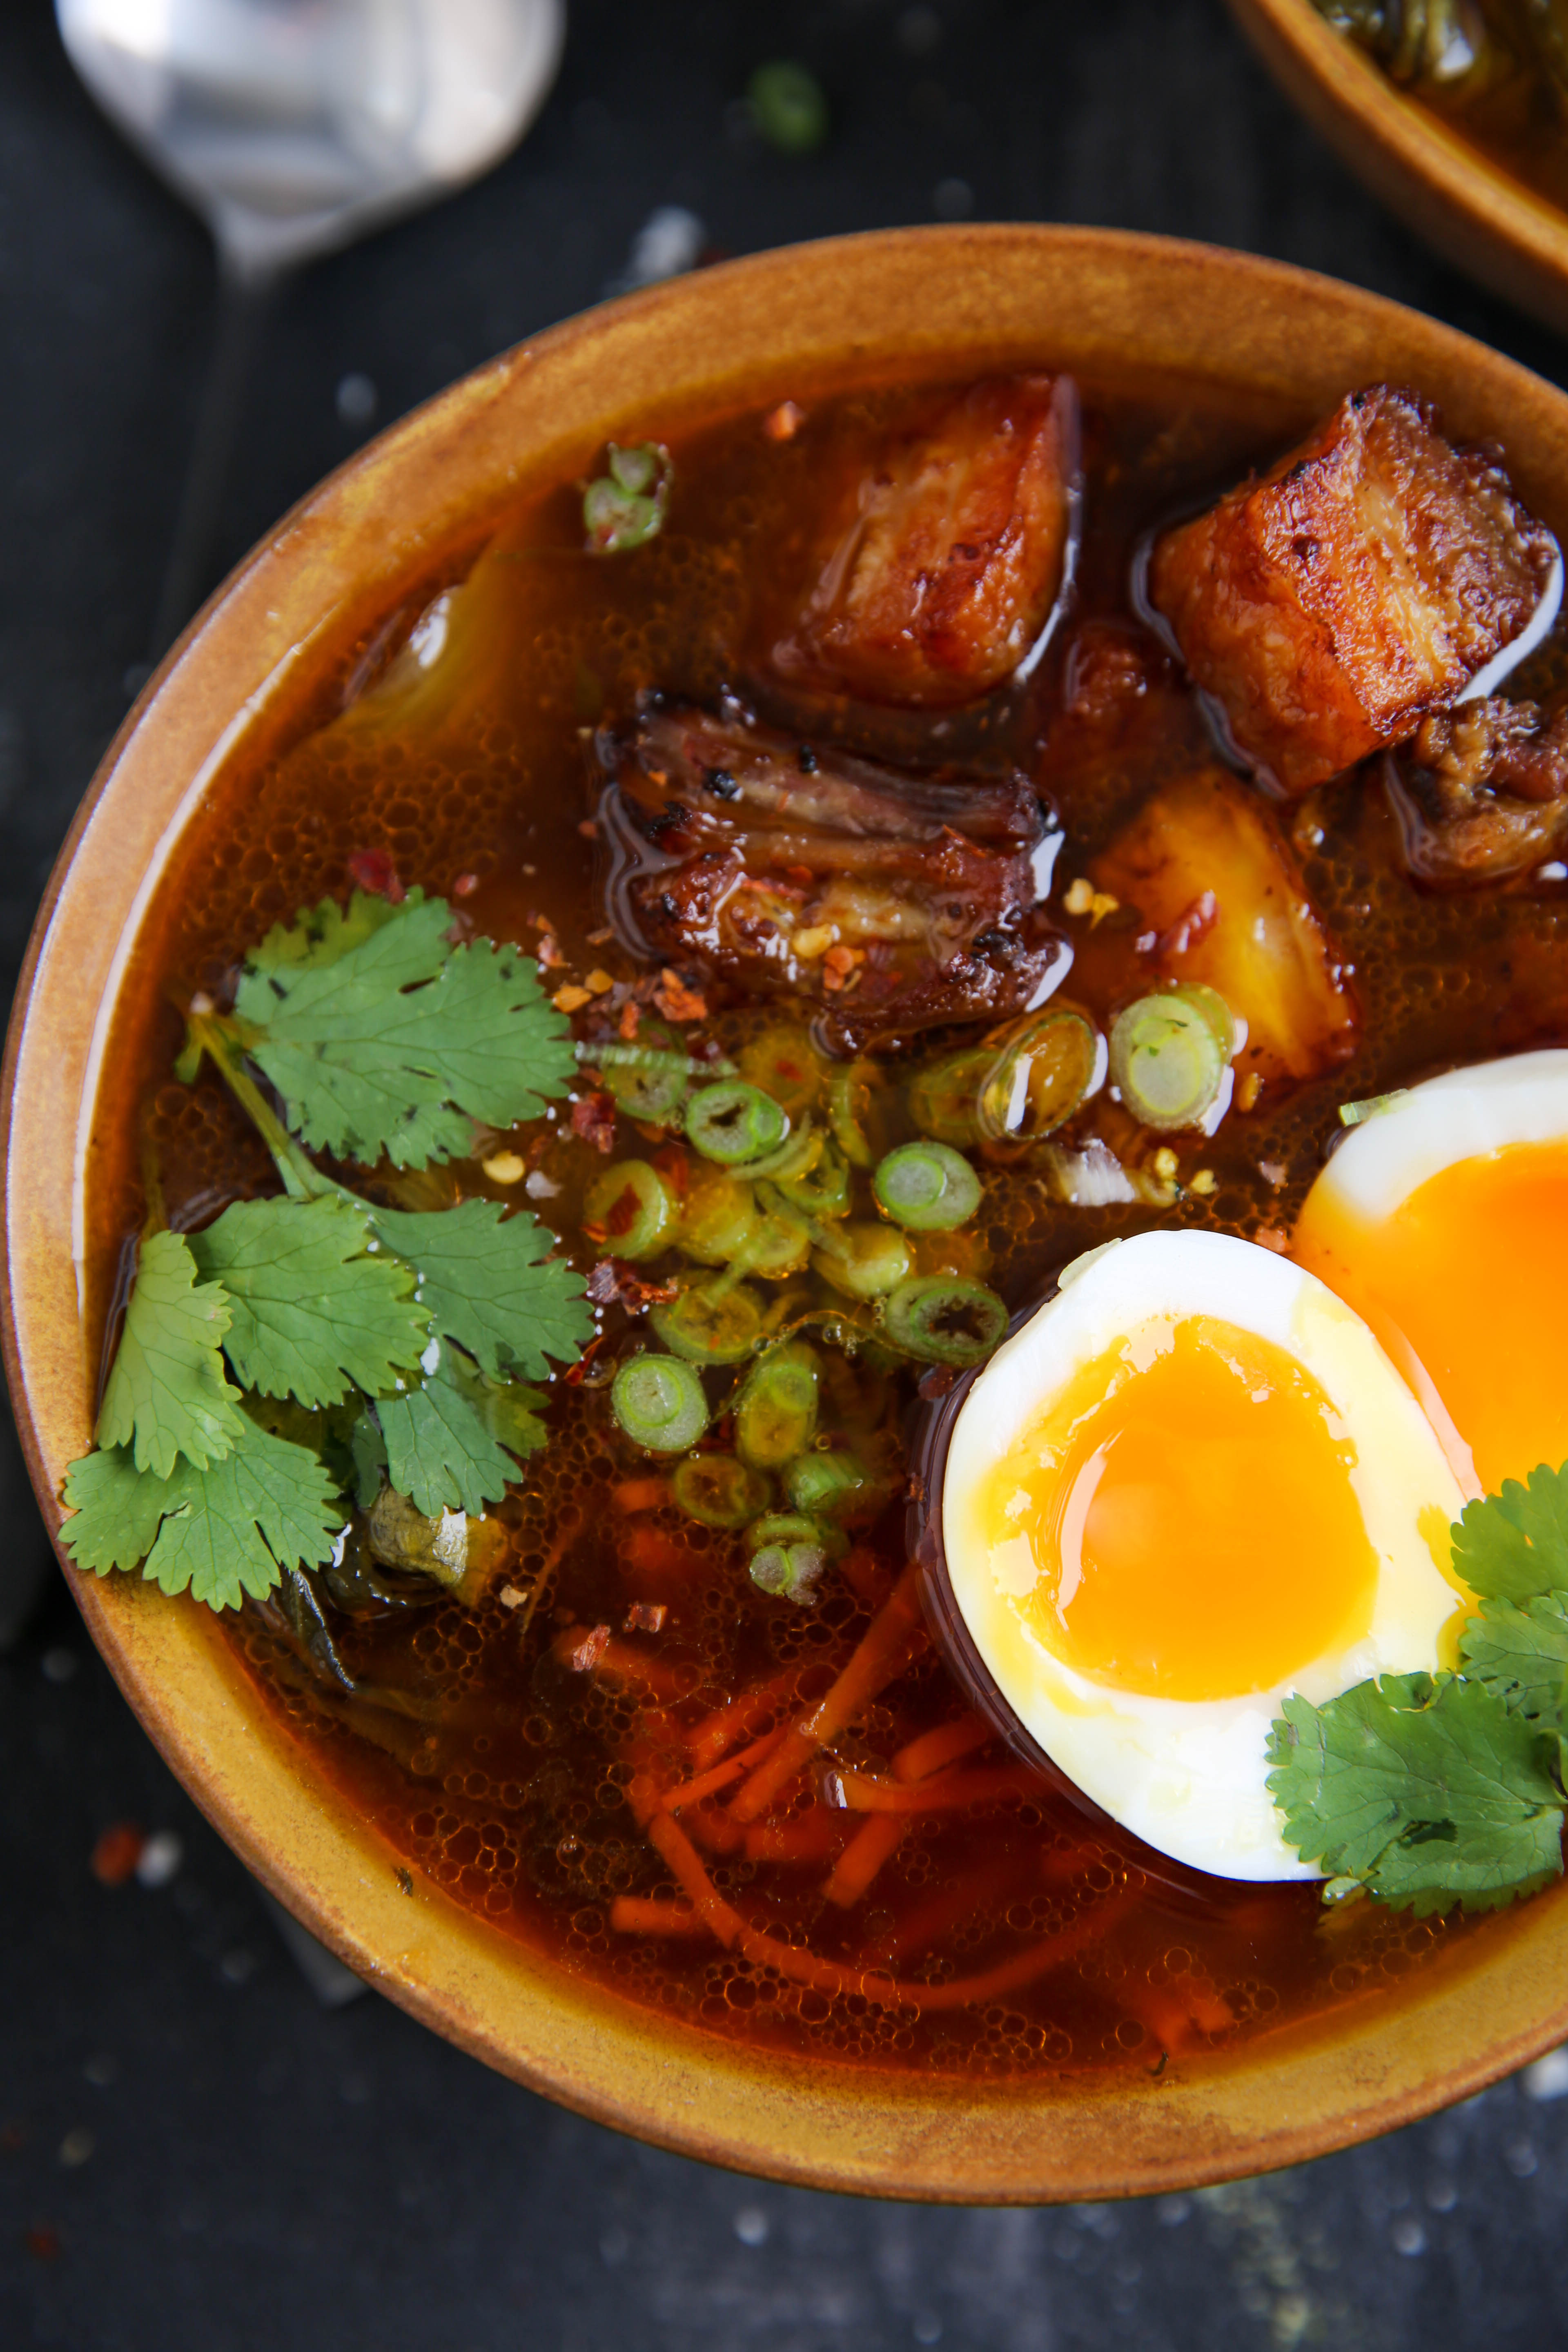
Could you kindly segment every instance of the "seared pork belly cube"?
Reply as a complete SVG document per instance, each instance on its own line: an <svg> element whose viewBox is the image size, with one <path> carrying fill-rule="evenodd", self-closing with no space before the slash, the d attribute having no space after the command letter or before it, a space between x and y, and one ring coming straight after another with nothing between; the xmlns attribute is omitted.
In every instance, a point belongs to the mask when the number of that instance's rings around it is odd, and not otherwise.
<svg viewBox="0 0 1568 2352"><path fill-rule="evenodd" d="M1558 562L1555 540L1521 507L1497 458L1484 450L1455 450L1436 429L1432 410L1409 393L1381 386L1352 394L1296 450L1260 479L1239 486L1206 513L1157 541L1148 580L1152 604L1171 625L1194 679L1221 704L1237 745L1284 792L1299 793L1409 737L1426 711L1452 705L1477 674L1529 626Z"/></svg>
<svg viewBox="0 0 1568 2352"><path fill-rule="evenodd" d="M1353 1051L1358 1019L1350 988L1306 893L1295 859L1255 789L1215 764L1173 783L1153 796L1091 867L1094 886L1136 913L1141 928L1137 945L1151 978L1203 982L1216 991L1247 1024L1247 1041L1235 1061L1239 1082L1251 1073L1260 1081L1312 1078Z"/></svg>
<svg viewBox="0 0 1568 2352"><path fill-rule="evenodd" d="M1385 767L1385 789L1401 829L1407 866L1415 877L1436 889L1464 889L1512 879L1560 857L1568 843L1568 709L1548 719L1534 703L1484 698L1426 719L1408 745L1389 759Z"/></svg>
<svg viewBox="0 0 1568 2352"><path fill-rule="evenodd" d="M600 759L613 777L601 803L601 831L612 852L607 909L630 945L664 957L697 961L747 988L776 988L816 1002L835 1041L851 1047L955 1021L1001 1019L1041 1003L1067 970L1071 950L1041 908L1057 841L1037 793L1021 775L961 786L916 781L805 746L734 715L655 707L629 736L600 738Z"/></svg>
<svg viewBox="0 0 1568 2352"><path fill-rule="evenodd" d="M1078 466L1077 394L1067 380L1025 376L982 382L952 406L928 432L897 445L850 492L848 509L833 522L831 548L795 635L774 650L781 670L820 673L871 699L929 706L956 705L991 689L1010 676L1039 636L1061 587L1069 532L1069 493Z"/></svg>

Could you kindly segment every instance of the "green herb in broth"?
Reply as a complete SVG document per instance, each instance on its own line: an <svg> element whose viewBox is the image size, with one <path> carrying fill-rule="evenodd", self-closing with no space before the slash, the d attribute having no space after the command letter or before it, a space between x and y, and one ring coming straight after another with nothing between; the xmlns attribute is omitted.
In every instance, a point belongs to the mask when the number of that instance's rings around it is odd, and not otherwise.
<svg viewBox="0 0 1568 2352"><path fill-rule="evenodd" d="M471 1148L476 1117L515 1120L541 1110L575 1067L564 1025L544 999L533 964L485 940L454 947L446 902L412 892L397 906L356 891L345 910L331 900L271 931L245 965L228 1016L197 997L178 1069L188 1085L209 1055L271 1150L286 1196L236 1204L191 1238L158 1227L158 1185L100 1416L99 1447L68 1474L66 1544L79 1566L102 1572L136 1568L166 1589L230 1608L332 1558L351 1487L363 1503L363 1466L379 1455L394 1488L429 1520L458 1510L478 1519L543 1441L540 1394L507 1376L576 1359L592 1328L580 1281L531 1216L472 1201L437 1216L375 1209L315 1167L289 1128L320 1147L419 1168ZM372 1437L354 1436L334 1475L329 1424L317 1449L255 1424L224 1375L224 1355L244 1389L311 1411L357 1398ZM279 1121L245 1066L250 1060L279 1087L288 1124Z"/></svg>

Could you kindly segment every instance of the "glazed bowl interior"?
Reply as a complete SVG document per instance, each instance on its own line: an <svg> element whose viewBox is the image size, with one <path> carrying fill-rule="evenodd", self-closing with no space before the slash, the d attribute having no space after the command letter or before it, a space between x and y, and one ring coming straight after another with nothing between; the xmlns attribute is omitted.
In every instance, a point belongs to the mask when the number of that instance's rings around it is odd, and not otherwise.
<svg viewBox="0 0 1568 2352"><path fill-rule="evenodd" d="M1308 0L1231 0L1232 12L1275 79L1354 173L1416 233L1472 276L1559 330L1568 330L1568 214L1393 83L1363 49L1334 29Z"/></svg>
<svg viewBox="0 0 1568 2352"><path fill-rule="evenodd" d="M1503 443L1521 494L1561 533L1568 532L1568 398L1465 339L1363 293L1232 254L1117 235L1029 227L892 233L773 254L673 283L566 324L486 367L383 437L301 505L234 576L176 651L113 745L63 853L36 931L8 1047L6 1363L40 1500L54 1526L65 1465L89 1444L94 1378L79 1315L79 1278L105 1039L156 885L183 831L239 752L252 761L313 676L328 677L366 612L389 609L447 553L477 547L499 508L584 470L604 442L869 377L974 375L996 366L1060 365L1102 380L1161 378L1173 397L1261 399L1305 422L1359 383L1392 378L1436 398L1455 435ZM1193 2184L1292 2161L1394 2125L1480 2087L1568 2034L1568 1898L1552 1894L1479 1929L1403 1986L1221 2058L1175 2061L1163 2071L979 2084L837 2066L705 2036L593 1986L408 1878L255 1698L208 1613L126 1576L100 1581L69 1573L88 1625L148 1730L196 1801L261 1881L368 1979L434 2028L521 2081L624 2129L709 2159L823 2187L975 2202L1094 2198Z"/></svg>

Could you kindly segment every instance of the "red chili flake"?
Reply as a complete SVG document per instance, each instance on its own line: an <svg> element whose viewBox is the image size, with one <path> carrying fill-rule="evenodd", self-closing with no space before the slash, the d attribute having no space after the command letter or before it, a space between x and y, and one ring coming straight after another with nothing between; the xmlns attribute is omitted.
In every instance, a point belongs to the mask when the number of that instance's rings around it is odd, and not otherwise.
<svg viewBox="0 0 1568 2352"><path fill-rule="evenodd" d="M589 1143L605 1156L614 1150L616 1129L616 1107L613 1097L604 1092L591 1092L574 1100L570 1120L571 1131L576 1137Z"/></svg>
<svg viewBox="0 0 1568 2352"><path fill-rule="evenodd" d="M581 1384L589 1368L605 1343L604 1335L600 1335L591 1341L576 1362L567 1369L563 1375L564 1384L574 1386Z"/></svg>
<svg viewBox="0 0 1568 2352"><path fill-rule="evenodd" d="M953 1386L955 1375L950 1368L933 1367L922 1374L917 1384L917 1391L923 1400L931 1402L946 1395Z"/></svg>
<svg viewBox="0 0 1568 2352"><path fill-rule="evenodd" d="M628 1607L624 1622L624 1630L628 1633L641 1631L657 1633L661 1630L668 1614L668 1604L636 1602Z"/></svg>
<svg viewBox="0 0 1568 2352"><path fill-rule="evenodd" d="M467 871L457 877L452 886L452 897L460 899L471 896L479 887L479 877L476 872Z"/></svg>
<svg viewBox="0 0 1568 2352"><path fill-rule="evenodd" d="M792 400L785 400L770 412L763 420L763 430L768 438L775 442L784 442L793 438L805 420L805 411Z"/></svg>
<svg viewBox="0 0 1568 2352"><path fill-rule="evenodd" d="M625 1261L607 1257L595 1264L585 1281L586 1295L594 1304L605 1307L618 1303L631 1314L640 1313L648 1304L665 1302L678 1296L678 1285L648 1282Z"/></svg>
<svg viewBox="0 0 1568 2352"><path fill-rule="evenodd" d="M581 836L590 841L596 841L600 833L596 819L589 818L582 821L578 824L577 830Z"/></svg>
<svg viewBox="0 0 1568 2352"><path fill-rule="evenodd" d="M589 1672L603 1657L611 1638L611 1630L608 1624L600 1623L578 1640L563 1644L562 1654L563 1662L572 1672Z"/></svg>
<svg viewBox="0 0 1568 2352"><path fill-rule="evenodd" d="M347 872L355 886L369 894L384 897L392 905L401 904L406 895L390 854L384 849L368 849L356 852L347 860Z"/></svg>
<svg viewBox="0 0 1568 2352"><path fill-rule="evenodd" d="M621 1039L627 1042L635 1041L639 1030L641 1019L641 1010L637 1002L629 997L621 1009L618 1025L618 1034Z"/></svg>
<svg viewBox="0 0 1568 2352"><path fill-rule="evenodd" d="M922 1475L917 1472L910 1472L907 1482L906 1492L908 1499L918 1504L923 1502L926 1497L926 1490L925 1482Z"/></svg>
<svg viewBox="0 0 1568 2352"><path fill-rule="evenodd" d="M538 941L535 951L538 963L543 970L563 966L565 960L552 933L544 929Z"/></svg>
<svg viewBox="0 0 1568 2352"><path fill-rule="evenodd" d="M706 1019L708 1010L705 996L690 987L674 970L667 968L661 971L654 994L654 1003L668 1020L678 1023Z"/></svg>
<svg viewBox="0 0 1568 2352"><path fill-rule="evenodd" d="M101 1832L92 1849L89 1865L95 1877L104 1885L116 1886L125 1884L133 1875L146 1843L145 1832L135 1823L119 1822Z"/></svg>
<svg viewBox="0 0 1568 2352"><path fill-rule="evenodd" d="M27 2251L35 2258L45 2261L53 2261L58 2257L62 2249L59 2235L54 2229L46 2225L30 2227L24 2233L24 2242Z"/></svg>
<svg viewBox="0 0 1568 2352"><path fill-rule="evenodd" d="M1214 928L1219 914L1217 899L1212 888L1205 888L1163 933L1141 933L1135 941L1136 951L1142 954L1155 954L1162 957L1184 952L1198 942Z"/></svg>

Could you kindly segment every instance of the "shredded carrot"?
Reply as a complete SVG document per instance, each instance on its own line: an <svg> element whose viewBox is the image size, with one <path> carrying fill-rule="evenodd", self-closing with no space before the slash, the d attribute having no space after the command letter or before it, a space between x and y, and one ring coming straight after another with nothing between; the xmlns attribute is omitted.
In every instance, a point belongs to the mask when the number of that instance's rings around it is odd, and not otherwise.
<svg viewBox="0 0 1568 2352"><path fill-rule="evenodd" d="M726 1949L739 1949L756 1965L773 1968L780 1975L832 1997L858 1993L880 2005L931 2012L954 2009L1018 1988L1070 1959L1090 1937L1101 1933L1117 1909L1129 1899L1124 1894L1076 1919L1068 1927L982 1974L937 1985L900 1981L877 1971L826 1960L755 1927L719 1895L690 1841L672 1816L659 1813L649 1824L649 1837L706 1925Z"/></svg>
<svg viewBox="0 0 1568 2352"><path fill-rule="evenodd" d="M973 1870L933 1893L925 1902L908 1910L892 1928L866 1950L868 1963L890 1967L910 1954L930 1948L1024 1884L1029 1857L1017 1853L993 1854Z"/></svg>
<svg viewBox="0 0 1568 2352"><path fill-rule="evenodd" d="M619 1555L623 1565L641 1573L689 1576L703 1565L698 1554L662 1529L643 1519L628 1526L619 1538Z"/></svg>
<svg viewBox="0 0 1568 2352"><path fill-rule="evenodd" d="M731 1809L738 1822L753 1822L767 1810L787 1780L825 1744L844 1729L924 1643L916 1564L911 1562L905 1570L888 1601L870 1624L854 1654L822 1701L786 1732L784 1738L743 1786Z"/></svg>
<svg viewBox="0 0 1568 2352"><path fill-rule="evenodd" d="M695 1763L700 1766L714 1763L762 1719L785 1707L798 1690L799 1668L790 1668L742 1693L684 1733Z"/></svg>
<svg viewBox="0 0 1568 2352"><path fill-rule="evenodd" d="M740 1852L743 1843L744 1832L721 1808L710 1800L689 1807L683 1816L685 1829L696 1843L710 1853L725 1855ZM674 1817L663 1814L662 1808L653 1815L653 1820ZM650 1821L648 1832L651 1836L653 1824Z"/></svg>
<svg viewBox="0 0 1568 2352"><path fill-rule="evenodd" d="M862 1605L874 1612L884 1606L893 1589L893 1577L884 1562L866 1545L855 1545L840 1564L840 1573Z"/></svg>
<svg viewBox="0 0 1568 2352"><path fill-rule="evenodd" d="M755 1823L744 1832L744 1850L748 1860L757 1861L820 1863L836 1854L843 1845L848 1825L844 1816L816 1805L797 1820Z"/></svg>
<svg viewBox="0 0 1568 2352"><path fill-rule="evenodd" d="M883 1864L890 1857L908 1832L909 1822L893 1813L879 1813L867 1820L840 1855L822 1891L827 1900L846 1909L862 1898Z"/></svg>
<svg viewBox="0 0 1568 2352"><path fill-rule="evenodd" d="M664 1791L662 1801L665 1809L672 1812L716 1793L760 1762L784 1735L781 1729L770 1732L737 1754L688 1781L677 1784Z"/></svg>
<svg viewBox="0 0 1568 2352"><path fill-rule="evenodd" d="M614 1488L612 1498L617 1510L623 1514L629 1515L656 1509L668 1500L668 1491L666 1481L658 1477L643 1477L623 1481Z"/></svg>
<svg viewBox="0 0 1568 2352"><path fill-rule="evenodd" d="M687 1694L689 1677L679 1669L610 1634L606 1626L585 1630L579 1626L568 1626L557 1636L553 1647L557 1656L565 1665L642 1686L657 1699L670 1702Z"/></svg>
<svg viewBox="0 0 1568 2352"><path fill-rule="evenodd" d="M891 1768L894 1778L901 1782L921 1780L990 1742L996 1736L988 1723L976 1714L968 1713L916 1738L893 1756Z"/></svg>
<svg viewBox="0 0 1568 2352"><path fill-rule="evenodd" d="M1039 1777L1019 1763L996 1767L943 1772L917 1782L897 1782L878 1775L849 1770L837 1771L828 1776L829 1801L855 1811L901 1814L963 1809L979 1804L1038 1795L1040 1788Z"/></svg>
<svg viewBox="0 0 1568 2352"><path fill-rule="evenodd" d="M609 1924L613 1930L632 1935L682 1936L704 1932L704 1924L694 1908L686 1902L665 1897L643 1898L622 1895L615 1898L610 1906Z"/></svg>

